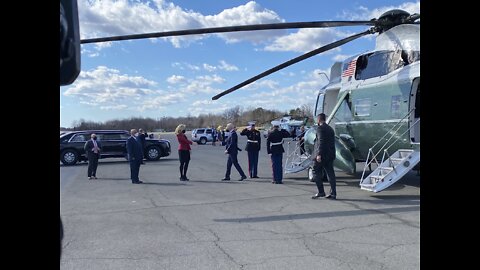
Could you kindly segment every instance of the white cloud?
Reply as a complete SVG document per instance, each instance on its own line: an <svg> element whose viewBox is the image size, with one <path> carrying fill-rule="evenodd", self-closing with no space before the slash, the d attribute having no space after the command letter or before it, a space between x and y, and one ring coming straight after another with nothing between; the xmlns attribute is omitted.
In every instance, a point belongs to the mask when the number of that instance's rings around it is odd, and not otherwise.
<svg viewBox="0 0 480 270"><path fill-rule="evenodd" d="M171 67L174 68L178 68L182 70L183 70L185 69L182 64L178 62L175 62L171 64Z"/></svg>
<svg viewBox="0 0 480 270"><path fill-rule="evenodd" d="M173 75L168 78L167 79L166 81L171 84L176 84L182 82L186 80L184 76L177 75Z"/></svg>
<svg viewBox="0 0 480 270"><path fill-rule="evenodd" d="M220 84L226 81L225 80L225 79L215 74L216 75L210 76L211 75L199 76L195 77L195 79L188 80L187 85L176 90L189 94L187 95L189 95L202 94L200 93L207 94L219 93L222 90L215 88L212 87L213 84Z"/></svg>
<svg viewBox="0 0 480 270"><path fill-rule="evenodd" d="M216 27L236 25L257 24L276 23L285 22L274 11L266 9L254 1L250 1L244 5L242 5L229 9L224 10L217 15L205 16L205 27ZM256 43L262 43L270 39L283 34L287 31L284 30L268 30L263 31L252 31L236 33L217 34L227 41L227 43L232 43L247 40Z"/></svg>
<svg viewBox="0 0 480 270"><path fill-rule="evenodd" d="M192 70L199 71L200 69L200 67L195 65L189 64L185 64L187 68Z"/></svg>
<svg viewBox="0 0 480 270"><path fill-rule="evenodd" d="M374 18L378 19L381 15L387 11L394 9L399 9L404 10L411 14L416 13L420 13L420 1L416 2L406 2L401 4L397 6L386 6L378 8L371 10L363 6L359 6L355 11L344 11L338 17L345 19L352 20L369 20Z"/></svg>
<svg viewBox="0 0 480 270"><path fill-rule="evenodd" d="M177 68L181 70L185 70L187 69L195 71L199 71L201 70L200 66L199 66L184 62L183 63L177 62L175 62L171 64L172 69L173 68Z"/></svg>
<svg viewBox="0 0 480 270"><path fill-rule="evenodd" d="M214 66L212 66L208 64L204 63L203 66L204 69L211 72L216 70L217 68Z"/></svg>
<svg viewBox="0 0 480 270"><path fill-rule="evenodd" d="M232 102L228 101L218 102L210 100L200 100L193 102L189 108L188 109L188 113L194 116L197 116L201 114L218 114L222 113L227 109L233 107Z"/></svg>
<svg viewBox="0 0 480 270"><path fill-rule="evenodd" d="M100 109L105 110L123 110L127 108L128 108L128 106L124 104L117 104L119 105L105 106L100 106Z"/></svg>
<svg viewBox="0 0 480 270"><path fill-rule="evenodd" d="M264 47L265 51L291 51L304 53L318 48L323 46L334 41L347 37L350 34L329 28L321 28L319 29L301 29L297 32L284 36L278 38L271 44ZM340 49L337 48L329 51L337 51Z"/></svg>
<svg viewBox="0 0 480 270"><path fill-rule="evenodd" d="M218 70L233 71L238 71L239 69L237 66L229 64L225 61L224 60L220 60L219 62L220 64L216 66L205 63L202 65L204 69L210 72L211 72Z"/></svg>
<svg viewBox="0 0 480 270"><path fill-rule="evenodd" d="M220 66L218 66L219 69L229 71L237 71L240 69L234 65L229 64L225 61L224 60L220 60Z"/></svg>
<svg viewBox="0 0 480 270"><path fill-rule="evenodd" d="M346 59L353 55L336 54L338 55L336 55L333 57L332 58L333 61L337 62L341 62Z"/></svg>
<svg viewBox="0 0 480 270"><path fill-rule="evenodd" d="M287 87L280 88L276 87L275 89L258 93L251 95L250 100L253 100L251 105L260 106L267 106L264 108L270 108L274 109L299 107L303 104L307 104L314 101L319 90L328 82L325 76L319 74L322 72L329 74L328 70L315 69L306 74L304 80Z"/></svg>
<svg viewBox="0 0 480 270"><path fill-rule="evenodd" d="M130 76L125 74L121 74L119 70L108 68L104 66L99 66L91 71L82 71L76 81L64 92L64 96L77 97L85 104L95 105L102 104L115 103L112 106L121 101L132 99L139 99L140 97L154 93L153 87L157 86L157 83L140 76Z"/></svg>
<svg viewBox="0 0 480 270"><path fill-rule="evenodd" d="M155 0L148 2L121 0L105 0L101 1L87 0L80 0L78 4L80 22L81 38L87 38L131 34L178 30L195 28L216 27L234 25L273 23L284 22L274 11L263 8L255 2L251 1L243 5L224 10L214 15L206 15L190 10L186 10L166 0ZM248 41L259 43L286 32L282 30L273 30L271 31L254 31L238 33L216 34L222 38L228 43L243 41ZM197 35L185 37L173 37L167 38L175 47L179 47L190 42L204 38L209 35Z"/></svg>
<svg viewBox="0 0 480 270"><path fill-rule="evenodd" d="M248 86L243 87L243 89L248 90L256 90L273 89L277 89L279 84L277 81L272 80L268 79L263 79L265 80L259 80L247 85Z"/></svg>
<svg viewBox="0 0 480 270"><path fill-rule="evenodd" d="M184 93L177 92L175 93L163 93L160 95L156 97L144 100L141 105L140 107L140 111L150 110L154 109L158 110L165 109L167 106L175 104L184 101L186 96Z"/></svg>

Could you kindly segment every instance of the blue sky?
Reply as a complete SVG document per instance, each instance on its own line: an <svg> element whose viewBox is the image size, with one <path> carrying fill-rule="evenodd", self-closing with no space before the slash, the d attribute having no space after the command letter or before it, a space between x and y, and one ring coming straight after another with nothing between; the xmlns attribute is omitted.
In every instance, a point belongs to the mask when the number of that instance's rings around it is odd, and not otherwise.
<svg viewBox="0 0 480 270"><path fill-rule="evenodd" d="M325 53L307 59L214 101L211 97L243 81L283 62L334 41L365 30L369 27L339 27L326 29L314 29L263 31L127 41L81 45L81 72L74 84L60 88L60 126L71 127L74 121L81 119L97 121L135 117L150 117L155 119L165 116L183 116L207 113L220 113L229 108L239 105L246 109L254 106L285 111L305 104L314 105L317 91L328 81L320 72L328 72L334 61L340 61L349 56L372 50L374 46L374 37L364 37ZM308 0L289 1L273 0L242 1L238 0L194 0L112 1L78 0L81 38L101 37L116 35L235 25L286 22L332 20L368 20L377 17L387 10L398 8L414 13L420 13L420 1L330 1Z"/></svg>

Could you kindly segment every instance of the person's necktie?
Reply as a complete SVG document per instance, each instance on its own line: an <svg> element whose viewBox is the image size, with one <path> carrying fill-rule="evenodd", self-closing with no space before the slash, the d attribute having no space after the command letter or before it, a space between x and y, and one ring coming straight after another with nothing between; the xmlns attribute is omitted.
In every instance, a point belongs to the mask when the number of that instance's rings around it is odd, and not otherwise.
<svg viewBox="0 0 480 270"><path fill-rule="evenodd" d="M98 153L98 147L96 141L93 141L94 145L94 150L93 148L94 153Z"/></svg>

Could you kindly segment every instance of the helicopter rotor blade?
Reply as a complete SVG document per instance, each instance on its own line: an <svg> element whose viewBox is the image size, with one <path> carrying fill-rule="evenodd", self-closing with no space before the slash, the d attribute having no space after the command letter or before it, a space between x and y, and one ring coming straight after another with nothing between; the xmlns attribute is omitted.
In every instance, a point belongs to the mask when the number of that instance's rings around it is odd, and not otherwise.
<svg viewBox="0 0 480 270"><path fill-rule="evenodd" d="M244 31L267 30L289 29L298 28L320 28L346 26L365 26L363 25L371 26L375 25L375 21L324 21L302 22L283 23L261 24L222 27L206 28L182 30L162 32L158 32L141 34L124 35L99 38L82 39L81 44L126 40L152 38L165 37L191 35L217 33L235 32Z"/></svg>
<svg viewBox="0 0 480 270"><path fill-rule="evenodd" d="M331 43L299 56L281 64L274 67L243 82L239 84L212 97L212 100L216 100L223 96L232 92L266 76L289 66L306 59L321 53L332 49L354 40L365 35L376 33L377 29L373 27L368 30Z"/></svg>

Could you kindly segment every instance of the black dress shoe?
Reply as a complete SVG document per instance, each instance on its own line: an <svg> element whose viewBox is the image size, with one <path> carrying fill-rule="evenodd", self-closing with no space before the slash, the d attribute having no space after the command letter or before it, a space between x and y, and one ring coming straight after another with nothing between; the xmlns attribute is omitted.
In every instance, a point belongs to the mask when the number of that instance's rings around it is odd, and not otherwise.
<svg viewBox="0 0 480 270"><path fill-rule="evenodd" d="M254 177L250 177L253 178L260 178L257 176L252 176Z"/></svg>
<svg viewBox="0 0 480 270"><path fill-rule="evenodd" d="M229 181L231 179L229 178L224 178L220 180L224 181Z"/></svg>
<svg viewBox="0 0 480 270"><path fill-rule="evenodd" d="M179 181L187 181L182 177L178 178L181 180Z"/></svg>
<svg viewBox="0 0 480 270"><path fill-rule="evenodd" d="M283 184L283 182L275 182L275 184Z"/></svg>
<svg viewBox="0 0 480 270"><path fill-rule="evenodd" d="M189 181L189 180L185 175L184 179L185 181Z"/></svg>
<svg viewBox="0 0 480 270"><path fill-rule="evenodd" d="M319 193L316 194L310 198L314 199L322 198L326 197L325 194L317 194Z"/></svg>
<svg viewBox="0 0 480 270"><path fill-rule="evenodd" d="M242 178L237 181L242 181L248 178L246 176L242 176L244 177L240 177Z"/></svg>
<svg viewBox="0 0 480 270"><path fill-rule="evenodd" d="M332 199L332 200L336 200L336 195L335 195L330 194L325 197L325 198Z"/></svg>

